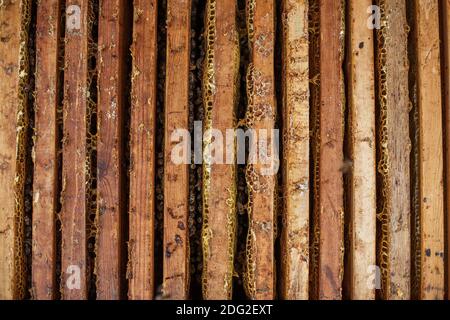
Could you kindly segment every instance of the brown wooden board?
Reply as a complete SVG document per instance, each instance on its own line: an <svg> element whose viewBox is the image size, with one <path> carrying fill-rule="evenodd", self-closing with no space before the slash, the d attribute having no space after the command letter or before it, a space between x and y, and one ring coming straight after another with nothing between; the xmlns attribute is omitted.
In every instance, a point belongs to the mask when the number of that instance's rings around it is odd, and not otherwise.
<svg viewBox="0 0 450 320"><path fill-rule="evenodd" d="M284 154L283 185L284 203L282 233L282 272L280 281L282 288L282 298L290 300L307 300L309 296L309 229L310 189L310 164L309 157L310 153L309 100L309 56L308 17L309 1L283 0L283 7L283 77L283 148Z"/></svg>
<svg viewBox="0 0 450 320"><path fill-rule="evenodd" d="M124 179L124 162L123 138L124 108L124 104L127 97L125 93L127 76L125 66L128 50L125 37L125 18L127 7L124 0L100 1L99 16L98 47L98 110L97 171L98 175L97 186L97 224L96 253L97 299L108 300L116 300L122 298L123 286L122 276L124 273L122 259L124 259L123 253L124 193L123 187Z"/></svg>
<svg viewBox="0 0 450 320"><path fill-rule="evenodd" d="M188 231L189 199L189 185L190 139L186 134L180 137L176 133L183 129L187 134L189 127L189 112L188 103L189 95L190 39L191 0L167 0L167 56L165 104L165 153L164 176L164 250L163 273L163 294L165 298L176 300L188 298L189 280L190 276L189 269L189 242ZM187 147L184 161L177 163L173 158L176 154L176 145L181 142Z"/></svg>
<svg viewBox="0 0 450 320"><path fill-rule="evenodd" d="M31 18L31 4L28 0L2 2L0 6L0 71L1 77L0 86L0 186L2 190L0 197L0 299L20 299L24 297L26 292L25 265L23 250L24 240L24 197L26 132L28 128L27 106L28 94L25 88L28 84L28 25Z"/></svg>
<svg viewBox="0 0 450 320"><path fill-rule="evenodd" d="M349 233L350 245L349 249L350 297L355 300L375 300L375 282L371 286L369 276L376 273L376 211L376 147L375 124L375 90L374 67L374 30L367 27L368 15L367 10L372 4L372 0L350 0L348 16L349 21L349 41L347 50L349 62L348 67L349 131L349 139L352 167L349 189L349 212L350 220Z"/></svg>
<svg viewBox="0 0 450 320"><path fill-rule="evenodd" d="M155 200L154 192L155 170L156 76L157 48L157 1L134 0L134 7L132 56L133 58L132 81L132 95L130 149L131 159L130 163L129 234L128 252L129 256L127 274L129 286L128 298L133 299L152 299L154 292L154 230Z"/></svg>
<svg viewBox="0 0 450 320"><path fill-rule="evenodd" d="M55 293L60 289L56 287L56 217L58 189L58 138L58 115L59 93L61 88L60 75L59 54L61 29L61 4L59 0L52 0L39 3L37 9L36 44L36 81L34 158L33 201L33 234L32 281L32 294L35 299L42 300L55 299Z"/></svg>
<svg viewBox="0 0 450 320"><path fill-rule="evenodd" d="M274 299L276 294L274 245L276 216L276 186L278 166L278 154L276 137L274 133L276 113L274 67L275 21L276 12L274 0L253 0L247 2L247 26L250 50L250 63L247 80L248 102L246 121L247 127L255 132L254 138L250 145L251 149L256 150L258 154L254 159L252 155L249 156L246 174L249 201L248 205L249 223L247 242L247 259L245 279L246 291L249 298L256 300L267 300ZM261 149L262 144L266 150ZM267 152L268 158L264 157Z"/></svg>
<svg viewBox="0 0 450 320"><path fill-rule="evenodd" d="M420 231L421 246L420 299L444 299L444 261L445 255L443 185L443 149L441 77L439 9L439 2L435 0L415 1L416 42L417 48L417 98L419 114L419 137L420 149L419 153L420 207Z"/></svg>
<svg viewBox="0 0 450 320"><path fill-rule="evenodd" d="M379 202L378 216L380 229L378 243L378 264L381 269L382 290L381 297L385 299L409 299L411 292L410 285L411 256L410 223L411 217L410 194L410 160L411 142L409 134L409 114L410 106L409 102L408 73L409 69L407 47L408 31L406 15L406 4L404 0L382 0L378 1L381 17L381 27L377 32L377 63L379 112L378 135L379 156L378 169L380 181L379 190Z"/></svg>
<svg viewBox="0 0 450 320"><path fill-rule="evenodd" d="M320 83L320 130L319 181L319 214L318 212L320 231L318 289L318 298L322 300L333 299L341 299L342 295L343 265L343 220L344 216L343 205L343 179L342 172L344 164L343 149L344 130L343 81L343 71L342 67L343 59L343 6L341 1L332 1L320 0L320 72L321 76Z"/></svg>
<svg viewBox="0 0 450 320"><path fill-rule="evenodd" d="M90 85L88 64L89 54L89 43L92 7L89 0L68 0L66 6L65 57L63 123L63 149L62 190L61 198L62 208L60 216L62 232L62 265L61 290L63 299L72 300L87 299L87 288L88 277L87 260L87 245L88 193L92 191L88 189L89 170L87 138L88 94Z"/></svg>
<svg viewBox="0 0 450 320"><path fill-rule="evenodd" d="M204 147L206 158L203 165L203 227L202 231L203 247L203 298L208 299L223 300L232 298L232 286L234 271L234 260L236 229L236 174L235 155L230 160L230 149L234 153L236 149L236 140L233 134L230 142L227 130L233 130L236 125L235 110L237 99L237 83L239 68L239 41L236 26L236 2L224 0L208 0L206 7L206 51L203 86L204 90L205 115L204 126ZM222 139L218 138L219 131Z"/></svg>

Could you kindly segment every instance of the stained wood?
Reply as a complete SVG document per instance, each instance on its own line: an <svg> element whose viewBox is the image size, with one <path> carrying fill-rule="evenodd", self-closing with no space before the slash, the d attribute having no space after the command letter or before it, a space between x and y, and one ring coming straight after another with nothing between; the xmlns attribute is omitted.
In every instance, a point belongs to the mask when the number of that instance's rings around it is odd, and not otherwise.
<svg viewBox="0 0 450 320"><path fill-rule="evenodd" d="M285 206L283 214L284 220L282 238L282 251L283 259L281 284L282 288L282 298L290 300L307 300L309 296L309 213L310 182L309 139L310 134L309 121L309 74L308 11L309 0L300 1L286 0L283 3L283 24L284 28L283 61L283 74L285 78L283 83L284 97L283 107L284 149L284 168L283 173Z"/></svg>
<svg viewBox="0 0 450 320"><path fill-rule="evenodd" d="M62 205L61 213L62 237L62 273L61 284L62 298L68 300L87 299L87 243L86 224L88 217L87 199L88 195L87 180L88 171L87 164L87 117L88 99L87 95L89 88L88 57L89 17L90 7L89 0L82 0L78 1L70 0L66 2L65 64L64 83L63 129L63 161L62 176L63 182L61 199Z"/></svg>
<svg viewBox="0 0 450 320"><path fill-rule="evenodd" d="M157 44L157 1L147 1L135 0L134 5L135 17L133 23L133 38L132 53L133 59L132 82L132 96L130 150L131 155L130 176L129 243L128 242L129 253L128 270L127 274L129 286L128 298L133 299L152 299L154 292L154 224L155 205L154 192L155 168L156 78Z"/></svg>
<svg viewBox="0 0 450 320"><path fill-rule="evenodd" d="M441 85L439 9L439 2L435 0L415 1L415 14L417 45L417 69L420 148L419 157L420 183L421 265L420 298L425 299L444 299L444 277L445 273L444 262L445 255L443 186L442 104Z"/></svg>
<svg viewBox="0 0 450 320"><path fill-rule="evenodd" d="M56 287L56 217L58 189L58 165L57 161L58 143L57 113L59 100L59 93L61 88L60 77L59 52L61 28L61 4L59 0L52 0L39 3L37 10L36 45L36 84L35 117L34 168L33 191L33 235L32 276L32 293L34 298L40 300L50 300L55 298L55 293L60 289Z"/></svg>
<svg viewBox="0 0 450 320"><path fill-rule="evenodd" d="M349 109L349 130L352 168L350 182L350 203L349 207L350 223L350 246L349 255L350 283L350 297L354 300L373 300L375 296L375 282L371 288L368 278L372 269L376 264L376 148L375 125L375 90L374 67L374 31L367 27L368 14L367 10L372 4L372 0L352 0L349 4L349 18L350 24L349 28L350 38L348 51L349 55L348 75Z"/></svg>
<svg viewBox="0 0 450 320"><path fill-rule="evenodd" d="M247 242L247 275L246 284L248 297L255 300L267 300L274 299L276 294L275 279L274 235L276 214L275 201L276 194L275 189L278 164L273 162L269 163L262 157L258 157L257 163L248 165L247 172L247 182L249 186L249 230ZM275 96L274 61L275 19L275 2L271 0L249 1L247 9L249 15L247 19L251 50L250 60L252 69L250 79L252 88L248 88L251 101L247 115L249 128L255 130L259 146L265 145L269 155L277 151L274 133L276 109Z"/></svg>
<svg viewBox="0 0 450 320"><path fill-rule="evenodd" d="M382 274L382 298L391 300L404 299L409 299L411 292L410 284L411 278L410 221L411 217L410 196L410 159L411 143L409 133L409 116L408 61L407 44L408 34L406 14L406 3L402 0L381 0L379 4L381 11L381 28L378 32L378 49L377 54L379 62L377 69L380 77L378 81L380 106L379 145L381 158L378 165L381 181L380 187L381 193L379 213L382 237L385 238L385 250L379 250L379 263Z"/></svg>
<svg viewBox="0 0 450 320"><path fill-rule="evenodd" d="M319 261L318 290L318 299L341 299L342 295L343 260L343 182L342 171L344 163L343 150L343 140L344 136L343 123L344 116L343 101L343 78L342 61L343 57L342 38L343 9L341 1L332 1L320 0L320 7L320 98L321 102L320 111L320 129L319 194L320 210L319 214L320 236Z"/></svg>
<svg viewBox="0 0 450 320"><path fill-rule="evenodd" d="M236 125L235 114L237 95L236 87L239 68L239 42L236 27L236 2L224 0L209 1L206 5L206 23L207 36L205 73L204 84L206 98L205 105L206 110L205 133L210 129L218 130L222 135L226 148L215 150L214 158L220 160L217 153L221 152L223 163L204 163L203 189L203 204L204 216L203 223L203 296L206 299L223 300L232 298L232 286L234 270L234 259L236 228L236 164L227 162L227 150L236 150L236 140L230 141L226 140L228 130L234 129ZM205 140L204 145L210 151L216 144Z"/></svg>
<svg viewBox="0 0 450 320"><path fill-rule="evenodd" d="M123 270L123 222L124 196L123 184L124 180L123 163L124 157L123 138L124 108L126 81L127 77L125 67L126 56L128 49L125 42L125 11L128 9L124 0L115 0L113 1L101 1L99 11L98 62L98 126L97 163L98 180L97 185L97 222L96 253L97 299L116 300L121 298L123 285L122 278Z"/></svg>
<svg viewBox="0 0 450 320"><path fill-rule="evenodd" d="M188 233L189 197L189 164L177 164L171 159L172 150L178 141L171 142L172 133L176 130L189 130L189 110L188 106L189 92L190 42L191 0L168 0L167 5L167 56L165 104L165 154L164 177L164 236L163 291L164 297L173 300L184 299L188 298L189 266L189 240Z"/></svg>
<svg viewBox="0 0 450 320"><path fill-rule="evenodd" d="M24 149L26 145L25 134L27 130L27 122L26 105L28 97L28 93L25 89L28 79L28 70L26 56L28 52L26 46L28 40L26 31L30 17L23 14L30 11L30 3L26 1L2 2L0 9L0 34L1 38L0 45L0 72L1 76L0 87L0 184L2 190L0 197L0 299L8 300L23 298L26 290L25 275L25 265L23 252L24 226L24 194L25 168Z"/></svg>

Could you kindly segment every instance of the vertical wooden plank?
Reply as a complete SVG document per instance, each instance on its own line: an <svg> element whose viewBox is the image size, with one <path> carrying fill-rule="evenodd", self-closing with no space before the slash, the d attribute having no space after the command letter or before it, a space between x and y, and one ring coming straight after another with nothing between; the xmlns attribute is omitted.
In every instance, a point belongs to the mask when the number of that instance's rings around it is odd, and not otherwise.
<svg viewBox="0 0 450 320"><path fill-rule="evenodd" d="M26 291L25 276L25 269L23 252L24 210L25 158L26 139L25 134L27 130L27 92L25 88L28 82L28 59L27 55L28 35L28 27L30 16L30 2L26 0L20 1L8 1L0 3L0 72L1 76L0 87L0 184L2 191L0 195L0 299L22 299Z"/></svg>
<svg viewBox="0 0 450 320"><path fill-rule="evenodd" d="M284 30L283 39L283 94L284 98L283 105L284 164L283 175L285 202L283 215L284 221L282 233L282 278L280 279L282 288L282 298L290 300L307 300L309 296L309 211L310 207L309 178L310 165L309 158L310 153L309 138L310 134L309 121L309 60L308 11L309 1L283 0L283 26Z"/></svg>
<svg viewBox="0 0 450 320"><path fill-rule="evenodd" d="M426 0L424 1L415 1L415 14L417 45L417 71L418 83L419 137L420 148L419 157L420 183L421 265L420 298L425 299L444 299L444 252L445 248L444 227L443 180L442 109L440 51L439 6L438 0Z"/></svg>
<svg viewBox="0 0 450 320"><path fill-rule="evenodd" d="M148 300L153 298L154 290L154 227L155 201L154 197L155 163L156 85L157 41L157 1L134 0L133 36L132 53L133 60L132 81L132 95L130 151L131 155L130 168L129 225L129 257L127 274L129 287L128 299Z"/></svg>
<svg viewBox="0 0 450 320"><path fill-rule="evenodd" d="M39 3L37 8L36 47L36 89L35 112L34 172L33 189L33 235L32 278L33 298L40 300L50 300L54 298L57 290L56 286L56 233L55 226L58 189L57 146L58 142L57 121L58 98L61 84L59 72L59 49L61 29L61 4L59 0L53 0Z"/></svg>
<svg viewBox="0 0 450 320"><path fill-rule="evenodd" d="M172 157L176 143L185 143L186 151L190 153L190 136L186 134L180 138L176 133L184 129L184 133L188 133L189 123L189 110L188 106L189 92L190 40L191 0L168 0L167 5L167 58L165 104L165 156L164 179L164 239L163 292L165 297L174 300L188 298L189 276L189 239L188 235L189 193L189 167L190 155L186 154L185 161L180 164L174 162ZM175 140L171 139L175 136Z"/></svg>
<svg viewBox="0 0 450 320"><path fill-rule="evenodd" d="M122 187L124 179L123 164L123 126L125 90L125 83L127 76L124 69L128 47L126 49L124 23L126 6L124 0L116 0L112 1L100 1L99 16L98 51L98 124L97 165L97 224L96 253L97 299L116 300L120 299L122 295L122 272L123 208L124 200Z"/></svg>
<svg viewBox="0 0 450 320"><path fill-rule="evenodd" d="M87 177L88 173L87 156L87 117L89 82L89 73L88 69L90 24L88 20L90 16L91 5L89 0L68 0L66 4L65 68L64 83L63 130L63 144L62 193L61 197L62 205L61 215L62 235L62 277L61 282L62 298L68 300L87 299L87 236L86 231L87 213Z"/></svg>
<svg viewBox="0 0 450 320"><path fill-rule="evenodd" d="M408 33L405 0L380 0L378 4L380 9L381 17L381 28L378 32L378 68L379 120L379 145L380 159L378 166L381 181L380 206L379 218L381 228L379 256L379 263L382 275L382 298L392 300L410 298L411 267L410 262L410 221L411 217L410 198L410 159L411 143L409 135L409 115L408 62L407 45Z"/></svg>
<svg viewBox="0 0 450 320"><path fill-rule="evenodd" d="M250 130L254 130L254 140L251 144L254 150L258 150L257 159L248 159L246 176L247 180L249 201L248 205L249 223L247 242L246 290L249 298L256 300L267 300L274 299L276 294L275 281L274 241L276 184L278 165L278 156L276 148L277 141L273 131L275 123L276 114L274 70L275 12L275 0L252 0L247 2L247 25L250 49L250 64L247 82L248 100L248 106L246 118L247 125ZM270 158L266 159L265 152Z"/></svg>
<svg viewBox="0 0 450 320"><path fill-rule="evenodd" d="M236 170L235 157L231 159L233 163L229 163L227 151L236 150L236 140L228 141L227 130L232 130L236 127L235 110L237 99L237 78L239 70L239 41L236 26L236 1L218 0L208 0L206 7L206 44L205 73L203 86L205 99L204 148L208 159L204 159L203 172L203 280L203 298L208 299L223 300L232 298L232 285L234 269L234 259L236 228ZM227 144L217 148L217 141ZM222 139L216 139L220 132Z"/></svg>
<svg viewBox="0 0 450 320"><path fill-rule="evenodd" d="M446 216L447 220L446 231L447 242L446 253L447 264L446 269L446 277L447 299L450 299L450 265L448 261L450 246L450 239L449 235L450 229L450 0L444 0L441 7L443 20L443 45L444 50L443 54L444 68L443 72L444 76L443 90L444 94L444 117L445 134L444 138L445 152L444 151L445 157L444 166L446 181L445 195L446 203Z"/></svg>
<svg viewBox="0 0 450 320"><path fill-rule="evenodd" d="M353 167L350 180L350 203L349 207L350 223L350 250L349 254L350 280L350 296L352 300L375 300L375 289L368 286L368 277L372 267L376 265L376 148L375 125L375 90L374 67L374 31L367 26L368 16L367 10L372 4L372 0L351 0L349 4L349 28L350 38L348 51L349 55L348 76L349 118L351 159Z"/></svg>
<svg viewBox="0 0 450 320"><path fill-rule="evenodd" d="M308 28L309 34L309 55L310 101L310 125L311 135L310 139L311 147L311 164L312 170L311 174L312 196L312 213L310 221L310 265L309 274L310 282L309 295L310 299L318 299L318 283L320 230L319 219L320 208L319 195L319 167L318 167L320 155L320 61L320 0L309 0Z"/></svg>
<svg viewBox="0 0 450 320"><path fill-rule="evenodd" d="M319 171L319 214L320 236L318 288L318 299L341 299L342 295L343 261L343 180L342 174L343 162L344 115L343 98L343 72L342 68L343 56L343 10L342 1L334 1L320 0L320 72L321 76L320 91L320 148Z"/></svg>

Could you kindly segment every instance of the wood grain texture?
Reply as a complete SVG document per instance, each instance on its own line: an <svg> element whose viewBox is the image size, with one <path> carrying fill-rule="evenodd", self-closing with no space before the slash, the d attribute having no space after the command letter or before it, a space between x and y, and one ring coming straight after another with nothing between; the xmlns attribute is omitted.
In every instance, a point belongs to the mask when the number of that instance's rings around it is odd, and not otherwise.
<svg viewBox="0 0 450 320"><path fill-rule="evenodd" d="M2 191L0 195L0 300L6 300L19 299L23 298L26 290L25 275L25 265L23 253L24 229L24 209L25 153L26 143L25 134L27 130L27 107L28 91L24 88L28 81L28 52L27 47L28 39L27 30L30 17L30 1L3 1L0 6L0 73L1 77L0 84L0 184Z"/></svg>
<svg viewBox="0 0 450 320"><path fill-rule="evenodd" d="M442 11L443 37L442 41L444 50L443 55L443 63L444 71L443 69L444 81L443 85L444 99L444 123L444 144L445 148L444 152L445 156L444 163L444 169L446 181L445 182L445 195L444 193L446 209L446 230L447 234L446 251L445 253L447 261L446 269L447 277L446 276L447 299L450 299L450 295L449 291L450 285L450 264L448 263L448 259L450 247L450 238L448 234L450 227L450 151L450 0L443 0L441 8Z"/></svg>
<svg viewBox="0 0 450 320"><path fill-rule="evenodd" d="M97 224L96 253L97 299L104 300L117 300L121 298L123 285L122 276L124 272L123 267L123 227L124 193L122 189L124 181L123 162L124 157L123 142L124 104L127 97L125 93L127 76L125 67L126 55L128 51L125 41L125 12L128 8L123 0L105 1L100 1L99 15L98 48L98 110L97 175Z"/></svg>
<svg viewBox="0 0 450 320"><path fill-rule="evenodd" d="M249 202L248 206L249 218L249 226L247 244L246 290L249 298L256 300L269 300L274 299L276 294L275 279L274 235L276 214L276 184L278 165L277 142L274 133L276 112L274 66L275 22L275 0L258 0L247 2L247 28L249 32L250 58L251 68L248 81L249 105L247 111L247 124L256 134L257 139L253 140L253 149L259 151L259 156L255 164L249 163L247 167L247 182L249 189ZM270 159L265 159L264 154L271 155ZM262 145L267 149L261 151Z"/></svg>
<svg viewBox="0 0 450 320"><path fill-rule="evenodd" d="M177 130L189 130L189 110L188 106L189 92L190 40L191 0L167 0L167 56L165 104L165 153L164 176L164 250L163 273L163 297L174 300L188 298L189 276L189 237L188 233L189 197L189 164L178 164L173 161L172 154L174 147L180 140L172 141L172 134ZM180 138L184 143L188 143L189 136ZM189 155L185 160L190 161Z"/></svg>
<svg viewBox="0 0 450 320"><path fill-rule="evenodd" d="M87 224L88 214L87 201L88 183L87 178L88 174L87 155L87 112L88 104L89 76L88 63L89 51L88 47L90 30L88 21L91 8L88 0L68 0L66 4L65 64L64 84L63 131L63 145L62 192L61 197L62 207L60 216L62 227L62 275L61 284L62 298L68 300L82 300L87 299Z"/></svg>
<svg viewBox="0 0 450 320"><path fill-rule="evenodd" d="M382 298L390 300L403 299L409 299L411 292L411 258L410 221L411 217L410 196L410 161L411 143L409 135L409 114L410 106L409 102L408 73L409 69L407 47L408 32L406 14L406 4L404 0L381 0L379 4L381 11L381 28L378 32L378 60L380 115L379 135L380 159L377 169L380 173L381 183L380 188L381 192L379 217L381 226L381 233L379 257L379 264L382 270Z"/></svg>
<svg viewBox="0 0 450 320"><path fill-rule="evenodd" d="M350 144L352 168L350 179L349 211L350 221L349 233L350 244L349 257L350 279L350 297L354 300L375 300L375 287L371 287L368 279L373 266L376 266L376 148L375 125L375 90L374 67L374 31L367 27L368 14L367 10L372 4L372 0L350 0L349 5L349 46L347 50L349 58L348 75L349 123Z"/></svg>
<svg viewBox="0 0 450 320"><path fill-rule="evenodd" d="M343 36L343 9L341 1L334 1L320 0L320 72L321 76L320 91L320 148L319 171L319 209L320 240L319 257L318 296L319 300L342 299L343 261L343 178L342 174L343 164L344 115L343 96L343 50L342 46Z"/></svg>
<svg viewBox="0 0 450 320"><path fill-rule="evenodd" d="M283 0L283 25L284 29L283 62L283 74L285 78L283 84L283 111L284 149L283 189L285 205L284 203L282 234L282 278L280 279L282 287L282 298L290 300L307 300L309 296L309 243L310 175L309 146L310 138L309 115L309 72L308 11L309 1Z"/></svg>
<svg viewBox="0 0 450 320"><path fill-rule="evenodd" d="M444 299L444 269L445 249L444 226L443 179L442 111L440 51L439 6L438 0L425 0L423 1L415 1L415 14L417 45L417 55L418 99L420 143L419 161L420 179L421 249L421 276L420 295L421 299Z"/></svg>
<svg viewBox="0 0 450 320"><path fill-rule="evenodd" d="M34 298L40 300L50 300L55 298L55 293L60 289L56 287L56 217L58 189L58 141L57 114L59 99L59 93L61 88L60 77L59 53L61 28L61 4L59 0L52 0L39 3L37 10L36 45L36 89L35 112L35 125L33 199L33 244L32 267L32 293Z"/></svg>
<svg viewBox="0 0 450 320"><path fill-rule="evenodd" d="M135 300L152 299L154 294L154 225L155 205L154 186L155 176L155 147L156 91L157 34L157 1L134 0L134 11L139 14L135 16L133 23L133 36L132 53L133 59L132 82L132 100L130 138L130 151L131 155L130 172L129 225L129 257L127 274L129 287L128 297Z"/></svg>
<svg viewBox="0 0 450 320"><path fill-rule="evenodd" d="M229 141L227 137L227 130L233 130L236 126L235 110L237 101L237 77L239 70L239 41L236 26L236 2L224 0L209 0L206 6L206 27L207 37L204 84L205 108L205 117L204 128L205 138L204 143L205 153L211 156L219 162L205 160L203 167L203 293L204 299L223 300L232 298L232 286L234 271L234 258L236 230L236 171L235 156L230 162L227 156L229 150L236 150L236 139ZM219 132L222 136L222 142L227 145L222 145L217 148L219 140L212 141L212 136L216 137Z"/></svg>

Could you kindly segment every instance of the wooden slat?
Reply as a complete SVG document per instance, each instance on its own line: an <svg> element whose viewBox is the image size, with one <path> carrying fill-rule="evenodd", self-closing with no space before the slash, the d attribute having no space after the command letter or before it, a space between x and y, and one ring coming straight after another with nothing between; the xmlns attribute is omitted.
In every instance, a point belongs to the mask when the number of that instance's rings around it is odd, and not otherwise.
<svg viewBox="0 0 450 320"><path fill-rule="evenodd" d="M444 115L445 134L444 138L445 154L444 168L445 172L446 184L445 192L447 224L446 226L447 238L447 246L446 253L447 260L450 248L450 238L448 234L450 230L450 155L450 0L443 0L442 4L443 30L443 39L442 39L444 46L443 58L444 64L444 81L443 85L444 99ZM446 270L447 276L447 299L450 299L450 264L447 262L447 266Z"/></svg>
<svg viewBox="0 0 450 320"><path fill-rule="evenodd" d="M168 0L167 5L167 40L165 110L165 156L164 179L164 240L163 289L164 297L171 299L184 299L188 298L189 270L189 243L188 230L189 198L189 164L176 164L172 159L172 150L178 141L172 141L171 137L175 130L189 130L189 110L188 106L189 92L190 40L191 0ZM191 160L188 155L186 160Z"/></svg>
<svg viewBox="0 0 450 320"><path fill-rule="evenodd" d="M26 145L25 134L27 130L27 119L26 108L28 93L25 89L28 80L27 51L27 29L30 17L25 17L24 13L30 13L30 1L7 1L0 4L0 71L1 77L0 86L0 186L2 191L0 195L0 299L19 299L23 297L26 291L25 276L25 265L23 253L24 228L24 201L25 161L24 156Z"/></svg>
<svg viewBox="0 0 450 320"><path fill-rule="evenodd" d="M129 256L127 276L129 280L129 287L128 298L133 299L152 299L154 292L154 229L155 201L154 196L155 162L156 79L157 45L157 1L134 0L133 38L132 53L133 59L132 82L132 95L130 151L131 155L130 173L129 246Z"/></svg>
<svg viewBox="0 0 450 320"><path fill-rule="evenodd" d="M236 85L239 68L239 59L238 36L236 28L236 2L224 0L209 0L206 6L206 40L205 75L204 80L205 111L204 133L211 132L207 130L216 130L222 134L223 142L227 143L226 148L217 149L216 144L211 141L212 135L205 137L204 146L207 150L215 149L214 159L222 160L221 164L205 160L204 166L203 185L203 296L206 299L223 300L232 298L232 285L234 269L234 259L236 228L236 165L227 163L227 150L236 150L236 141L226 141L227 130L236 128L235 111L237 96ZM217 155L221 151L222 159Z"/></svg>
<svg viewBox="0 0 450 320"><path fill-rule="evenodd" d="M417 59L418 97L420 148L419 156L420 184L421 264L420 277L420 299L444 299L444 252L445 248L444 227L443 179L442 110L440 52L439 5L438 0L428 0L426 1L415 1L415 14L417 45Z"/></svg>
<svg viewBox="0 0 450 320"><path fill-rule="evenodd" d="M309 180L310 163L309 138L310 134L309 121L309 74L308 11L309 1L283 0L283 24L284 28L283 59L283 91L284 99L283 103L284 155L284 164L283 177L285 201L283 216L282 251L283 259L281 284L283 289L282 298L290 300L307 300L309 296L309 214L310 205Z"/></svg>
<svg viewBox="0 0 450 320"><path fill-rule="evenodd" d="M36 90L35 113L34 175L33 186L33 246L32 269L32 292L34 299L45 300L53 299L57 290L56 286L56 244L56 215L58 188L57 140L59 139L57 130L57 111L59 100L60 84L59 57L59 47L61 28L61 4L59 0L53 0L39 3L37 10L36 43Z"/></svg>
<svg viewBox="0 0 450 320"><path fill-rule="evenodd" d="M376 153L375 120L375 91L374 68L374 31L367 27L367 10L372 4L372 0L351 0L349 4L350 38L348 51L349 55L348 76L349 115L351 160L353 169L351 173L350 184L350 202L349 206L350 224L350 244L349 257L350 279L350 297L354 300L373 300L375 296L375 286L368 285L368 277L371 267L376 266Z"/></svg>
<svg viewBox="0 0 450 320"><path fill-rule="evenodd" d="M63 124L64 129L63 144L62 193L61 197L62 205L61 215L62 233L62 276L61 283L63 299L72 300L87 299L87 241L86 226L88 210L87 205L87 169L87 116L89 84L88 79L88 39L90 31L88 22L90 7L89 0L68 0L66 4L65 64L64 87Z"/></svg>
<svg viewBox="0 0 450 320"><path fill-rule="evenodd" d="M100 1L98 43L98 123L97 168L98 175L97 190L97 226L96 251L97 299L117 300L122 297L123 251L122 247L123 237L123 224L124 194L122 188L124 179L123 164L124 155L123 151L123 131L125 92L126 86L124 82L127 78L125 65L127 50L125 40L125 12L127 8L124 0L115 0L113 1Z"/></svg>
<svg viewBox="0 0 450 320"><path fill-rule="evenodd" d="M319 222L320 202L318 201L319 197L319 170L318 166L320 155L320 60L320 0L309 0L309 13L308 17L309 21L309 43L310 97L310 123L311 135L310 139L311 145L311 153L310 160L312 164L311 166L312 204L312 214L310 217L310 267L309 273L310 283L309 297L312 299L318 299L318 295L319 241L320 243Z"/></svg>
<svg viewBox="0 0 450 320"><path fill-rule="evenodd" d="M343 79L342 60L343 56L342 37L343 10L341 1L332 1L320 0L320 72L321 76L320 89L320 148L319 171L319 209L320 241L319 256L318 299L341 299L342 295L343 257L343 180L342 174L343 162L343 110Z"/></svg>
<svg viewBox="0 0 450 320"><path fill-rule="evenodd" d="M275 199L276 195L275 188L277 171L274 163L268 163L262 156L265 152L260 152L256 163L247 165L247 183L249 187L249 202L248 206L249 216L249 226L247 244L246 290L249 298L256 300L267 300L274 299L276 294L275 281L274 233L275 221ZM275 2L271 0L258 0L247 2L247 19L251 52L250 59L251 65L248 79L249 103L247 114L247 125L256 133L253 146L258 152L261 145L266 145L268 155L274 158L275 146L276 142L273 132L276 113L275 92L274 65L275 17Z"/></svg>
<svg viewBox="0 0 450 320"><path fill-rule="evenodd" d="M381 11L381 28L378 32L378 54L379 91L380 110L379 137L380 161L378 165L381 180L380 189L380 209L379 216L381 227L379 259L382 275L382 298L387 299L410 299L410 252L410 221L411 217L410 200L410 159L411 143L409 133L409 108L407 39L408 35L406 13L406 4L404 0L381 0L379 4Z"/></svg>

